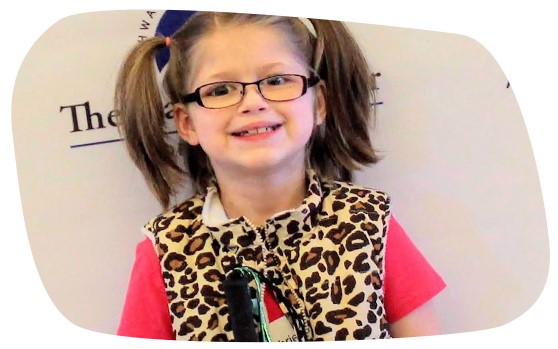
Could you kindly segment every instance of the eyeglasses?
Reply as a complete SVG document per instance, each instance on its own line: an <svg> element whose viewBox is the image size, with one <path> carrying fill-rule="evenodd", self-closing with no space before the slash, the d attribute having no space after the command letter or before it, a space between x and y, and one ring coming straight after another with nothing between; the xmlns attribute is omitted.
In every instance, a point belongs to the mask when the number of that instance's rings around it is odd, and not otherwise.
<svg viewBox="0 0 558 349"><path fill-rule="evenodd" d="M252 82L222 81L203 85L197 88L193 93L187 94L182 96L182 102L185 103L197 102L200 106L210 109L216 109L225 108L239 103L242 99L245 93L246 86L251 85L256 85L262 97L270 101L288 101L296 99L304 95L309 87L315 86L320 80L318 76L313 75L308 78L302 75L294 74L283 74L269 77L256 81Z"/></svg>

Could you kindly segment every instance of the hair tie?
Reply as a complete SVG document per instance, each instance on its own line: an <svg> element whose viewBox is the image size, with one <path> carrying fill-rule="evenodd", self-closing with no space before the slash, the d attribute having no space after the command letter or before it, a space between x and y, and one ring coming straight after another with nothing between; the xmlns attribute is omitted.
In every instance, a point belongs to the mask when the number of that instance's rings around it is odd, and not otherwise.
<svg viewBox="0 0 558 349"><path fill-rule="evenodd" d="M166 38L165 36L165 45L168 47L172 46L171 45L171 38L167 36Z"/></svg>

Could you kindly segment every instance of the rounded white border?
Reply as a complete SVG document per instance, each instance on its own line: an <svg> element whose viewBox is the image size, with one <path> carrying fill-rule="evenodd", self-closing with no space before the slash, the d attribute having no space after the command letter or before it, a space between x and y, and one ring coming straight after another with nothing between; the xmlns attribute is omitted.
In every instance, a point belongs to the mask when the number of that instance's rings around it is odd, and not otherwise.
<svg viewBox="0 0 558 349"><path fill-rule="evenodd" d="M210 2L180 2L184 9L195 9L243 12L269 12L286 15L318 17L462 34L477 40L494 56L511 83L527 127L536 160L547 213L556 211L556 188L553 182L557 175L551 149L557 149L555 130L556 108L552 105L556 98L553 94L558 58L555 48L555 35L558 26L549 2L539 0L512 4L471 0L458 2L414 1L368 1L365 9L362 1L345 0L337 2L265 1L234 1L220 0ZM179 9L174 1L124 1L96 4L77 2L62 5L25 0L10 3L2 13L5 40L2 69L2 97L1 158L8 164L2 185L2 208L6 222L3 226L3 251L0 255L1 274L4 280L0 295L0 324L2 331L0 343L7 347L47 346L51 344L64 347L96 348L100 346L124 348L164 348L179 344L172 342L150 341L119 337L92 332L71 324L57 311L44 290L34 264L27 238L18 190L11 126L11 110L11 96L19 67L29 49L47 29L63 17L84 12L125 9ZM373 345L396 347L408 345L419 348L488 345L502 346L513 345L549 348L556 345L552 313L556 308L550 296L556 293L552 264L547 283L539 300L524 314L510 323L499 328L463 334L404 340L384 341ZM556 215L546 214L551 248L553 250L553 234L556 230Z"/></svg>

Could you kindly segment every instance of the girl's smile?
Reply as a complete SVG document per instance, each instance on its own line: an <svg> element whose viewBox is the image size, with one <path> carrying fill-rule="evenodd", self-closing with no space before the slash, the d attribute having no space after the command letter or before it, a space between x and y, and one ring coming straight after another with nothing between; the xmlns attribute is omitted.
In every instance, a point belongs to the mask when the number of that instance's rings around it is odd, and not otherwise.
<svg viewBox="0 0 558 349"><path fill-rule="evenodd" d="M273 135L283 126L283 122L257 122L245 126L231 133L232 136L237 137L241 139L249 141L253 141L257 140L264 139Z"/></svg>

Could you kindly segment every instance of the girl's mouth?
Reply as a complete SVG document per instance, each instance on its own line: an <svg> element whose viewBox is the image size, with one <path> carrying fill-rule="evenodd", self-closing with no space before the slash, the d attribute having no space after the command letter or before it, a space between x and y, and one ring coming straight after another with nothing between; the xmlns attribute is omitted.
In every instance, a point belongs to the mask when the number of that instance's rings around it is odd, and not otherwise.
<svg viewBox="0 0 558 349"><path fill-rule="evenodd" d="M246 137L261 134L273 132L282 126L282 124L276 124L278 125L273 125L257 128L252 129L239 132L233 132L232 135L236 137Z"/></svg>

